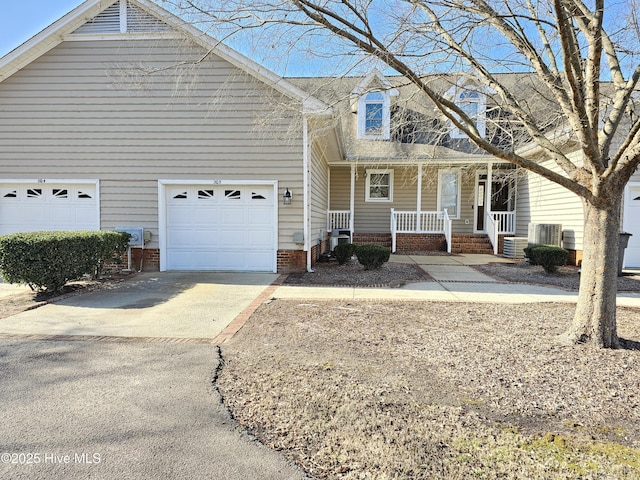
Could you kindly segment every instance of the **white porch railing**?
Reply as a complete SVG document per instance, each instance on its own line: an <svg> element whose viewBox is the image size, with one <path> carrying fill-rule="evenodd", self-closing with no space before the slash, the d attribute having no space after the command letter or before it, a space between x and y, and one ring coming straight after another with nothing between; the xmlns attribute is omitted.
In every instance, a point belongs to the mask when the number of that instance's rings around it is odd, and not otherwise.
<svg viewBox="0 0 640 480"><path fill-rule="evenodd" d="M499 243L499 235L511 234L515 234L515 212L486 212L485 217L485 230L493 247L494 255L498 255Z"/></svg>
<svg viewBox="0 0 640 480"><path fill-rule="evenodd" d="M351 216L350 210L334 210L327 212L327 231L331 231L335 229L343 230L350 229L350 214Z"/></svg>
<svg viewBox="0 0 640 480"><path fill-rule="evenodd" d="M489 212L492 217L498 228L498 234L516 234L515 221L515 212L511 211L503 212L493 212Z"/></svg>
<svg viewBox="0 0 640 480"><path fill-rule="evenodd" d="M396 233L444 233L447 243L447 250L450 254L451 248L451 221L446 211L397 211L391 209L392 252L396 252Z"/></svg>

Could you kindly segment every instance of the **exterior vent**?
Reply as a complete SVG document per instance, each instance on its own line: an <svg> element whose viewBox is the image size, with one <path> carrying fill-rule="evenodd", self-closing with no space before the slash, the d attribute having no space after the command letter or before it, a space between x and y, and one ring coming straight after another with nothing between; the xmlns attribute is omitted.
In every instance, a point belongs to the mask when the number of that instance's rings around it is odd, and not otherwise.
<svg viewBox="0 0 640 480"><path fill-rule="evenodd" d="M504 240L503 256L507 258L524 258L525 256L524 250L528 245L528 238L524 237L505 237Z"/></svg>
<svg viewBox="0 0 640 480"><path fill-rule="evenodd" d="M160 32L168 32L173 31L171 27L159 19L149 14L140 8L129 5L127 11L127 31L133 33Z"/></svg>
<svg viewBox="0 0 640 480"><path fill-rule="evenodd" d="M135 6L129 4L124 0L115 3L106 9L101 13L74 31L73 34L111 34L134 33L163 32L171 32L171 27L158 18Z"/></svg>
<svg viewBox="0 0 640 480"><path fill-rule="evenodd" d="M539 244L546 245L554 245L561 246L562 236L562 224L536 224L530 223L528 227L528 244L531 245Z"/></svg>
<svg viewBox="0 0 640 480"><path fill-rule="evenodd" d="M91 34L114 33L121 33L120 22L120 2L116 2L101 13L74 31L73 34Z"/></svg>

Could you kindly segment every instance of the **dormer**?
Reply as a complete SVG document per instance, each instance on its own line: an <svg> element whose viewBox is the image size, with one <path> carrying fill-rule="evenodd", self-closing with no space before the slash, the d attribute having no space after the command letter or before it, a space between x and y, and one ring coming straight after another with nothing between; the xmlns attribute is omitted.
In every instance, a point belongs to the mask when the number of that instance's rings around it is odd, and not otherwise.
<svg viewBox="0 0 640 480"><path fill-rule="evenodd" d="M390 140L391 109L392 97L396 97L400 94L378 70L374 70L361 81L351 92L351 103L353 113L357 114L357 138L363 140Z"/></svg>
<svg viewBox="0 0 640 480"><path fill-rule="evenodd" d="M445 97L450 99L470 118L474 121L480 136L484 137L486 133L486 126L487 94L493 92L486 87L467 82L461 79L445 93ZM451 130L449 134L451 138L462 139L468 138L467 134L458 128L451 122Z"/></svg>

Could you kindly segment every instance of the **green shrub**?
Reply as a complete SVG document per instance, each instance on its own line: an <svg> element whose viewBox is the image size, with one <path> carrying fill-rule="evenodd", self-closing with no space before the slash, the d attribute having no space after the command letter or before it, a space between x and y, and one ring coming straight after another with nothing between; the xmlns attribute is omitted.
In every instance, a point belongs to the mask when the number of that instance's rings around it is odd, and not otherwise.
<svg viewBox="0 0 640 480"><path fill-rule="evenodd" d="M391 253L390 249L377 245L362 245L355 248L355 255L366 270L370 270L379 268L388 261Z"/></svg>
<svg viewBox="0 0 640 480"><path fill-rule="evenodd" d="M351 258L354 253L355 247L352 243L343 243L337 245L334 249L333 254L337 261L338 261L339 265L343 265L350 261Z"/></svg>
<svg viewBox="0 0 640 480"><path fill-rule="evenodd" d="M531 265L541 265L546 273L556 273L558 266L566 265L568 257L568 251L565 249L558 246L550 245L534 245L524 249L525 253Z"/></svg>
<svg viewBox="0 0 640 480"><path fill-rule="evenodd" d="M40 232L17 233L0 237L0 273L6 282L27 284L33 289L53 291L61 289L67 282L79 279L85 275L97 276L105 263L113 260L117 256L121 256L126 250L130 234L110 231L46 231Z"/></svg>

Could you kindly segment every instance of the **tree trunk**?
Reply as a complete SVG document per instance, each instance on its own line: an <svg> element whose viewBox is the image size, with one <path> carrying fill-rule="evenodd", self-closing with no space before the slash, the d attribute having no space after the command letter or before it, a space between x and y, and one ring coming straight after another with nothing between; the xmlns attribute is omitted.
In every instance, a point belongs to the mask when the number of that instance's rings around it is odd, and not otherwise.
<svg viewBox="0 0 640 480"><path fill-rule="evenodd" d="M616 321L616 305L620 216L620 195L610 195L606 205L595 206L583 199L583 208L585 217L583 253L581 272L579 296L574 319L570 328L563 337L571 343L586 343L599 348L619 348Z"/></svg>

